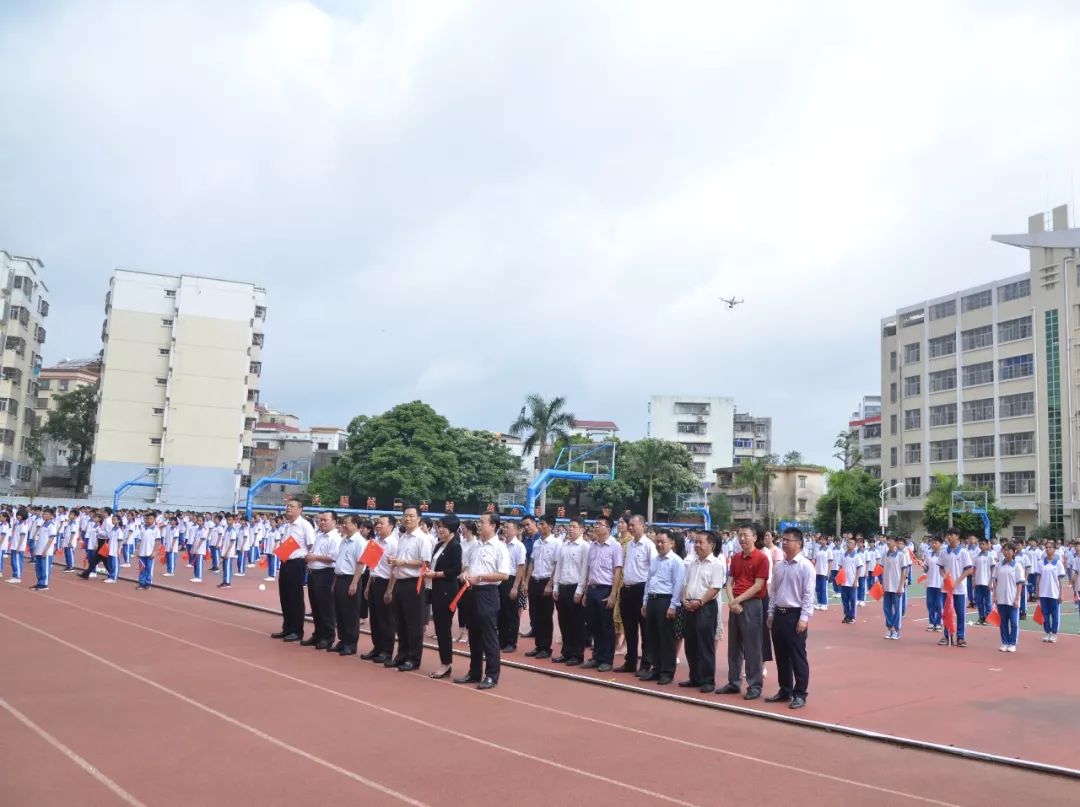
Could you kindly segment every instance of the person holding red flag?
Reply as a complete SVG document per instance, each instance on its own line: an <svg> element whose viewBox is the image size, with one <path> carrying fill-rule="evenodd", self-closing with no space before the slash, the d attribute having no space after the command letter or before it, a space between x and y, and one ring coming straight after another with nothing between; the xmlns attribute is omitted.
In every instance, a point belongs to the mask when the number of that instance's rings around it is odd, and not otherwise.
<svg viewBox="0 0 1080 807"><path fill-rule="evenodd" d="M1019 610L1020 603L1023 597L1026 580L1025 567L1015 559L1016 547L1011 543L1005 543L1002 547L1003 560L994 567L991 583L991 590L999 619L999 628L1001 639L1000 652L1016 652L1018 634Z"/></svg>
<svg viewBox="0 0 1080 807"><path fill-rule="evenodd" d="M899 640L902 618L901 599L903 595L907 578L906 550L898 547L896 537L889 535L887 539L887 551L881 558L883 597L883 609L886 627L885 639Z"/></svg>
<svg viewBox="0 0 1080 807"><path fill-rule="evenodd" d="M953 638L957 647L966 647L965 628L966 601L965 588L965 580L973 574L974 566L971 556L967 549L961 546L959 530L951 527L944 532L948 546L939 558L946 580L945 591L946 602L943 617L945 625L945 633L938 645L947 646L953 644Z"/></svg>
<svg viewBox="0 0 1080 807"><path fill-rule="evenodd" d="M282 546L288 546L291 550L283 562L278 578L279 599L283 618L281 631L271 634L271 638L291 642L303 640L305 610L304 601L305 558L310 548L314 544L315 530L309 521L302 516L303 507L299 500L290 498L285 510L286 529L282 539Z"/></svg>
<svg viewBox="0 0 1080 807"><path fill-rule="evenodd" d="M1055 643L1057 639L1061 604L1063 597L1063 582L1066 578L1066 569L1061 559L1056 552L1056 546L1053 541L1048 541L1041 561L1036 567L1036 589L1043 618L1044 642Z"/></svg>

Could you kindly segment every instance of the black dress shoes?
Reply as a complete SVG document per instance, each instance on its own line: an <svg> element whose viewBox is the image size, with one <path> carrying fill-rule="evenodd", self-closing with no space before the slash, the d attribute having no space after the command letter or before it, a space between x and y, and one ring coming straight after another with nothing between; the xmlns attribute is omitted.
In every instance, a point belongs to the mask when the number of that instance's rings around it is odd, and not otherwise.
<svg viewBox="0 0 1080 807"><path fill-rule="evenodd" d="M338 642L332 646L327 648L328 652L340 652L345 645L341 642Z"/></svg>
<svg viewBox="0 0 1080 807"><path fill-rule="evenodd" d="M708 693L710 694L714 692L715 684L713 683L702 684L699 688L700 693Z"/></svg>
<svg viewBox="0 0 1080 807"><path fill-rule="evenodd" d="M796 696L798 697L794 697L788 707L793 710L803 708L806 704L806 700L804 697L800 697Z"/></svg>
<svg viewBox="0 0 1080 807"><path fill-rule="evenodd" d="M393 667L398 667L406 661L403 659L392 658L388 658L383 662L384 666L388 668Z"/></svg>
<svg viewBox="0 0 1080 807"><path fill-rule="evenodd" d="M741 690L739 686L735 684L729 683L715 690L715 694L739 694Z"/></svg>
<svg viewBox="0 0 1080 807"><path fill-rule="evenodd" d="M685 680L678 683L678 687L683 688L691 688L700 686L697 682L690 680Z"/></svg>
<svg viewBox="0 0 1080 807"><path fill-rule="evenodd" d="M458 684L463 684L480 683L481 679L468 675L453 678L453 683Z"/></svg>
<svg viewBox="0 0 1080 807"><path fill-rule="evenodd" d="M488 690L493 688L497 685L497 681L489 676L483 679L477 686L477 690Z"/></svg>
<svg viewBox="0 0 1080 807"><path fill-rule="evenodd" d="M623 673L637 673L637 665L633 663L624 663L618 667L614 668L614 672Z"/></svg>
<svg viewBox="0 0 1080 807"><path fill-rule="evenodd" d="M380 654L374 649L371 650L360 655L361 660L373 660Z"/></svg>
<svg viewBox="0 0 1080 807"><path fill-rule="evenodd" d="M418 669L418 665L417 665L409 661L407 661L402 664L396 667L397 671L402 672L409 672Z"/></svg>
<svg viewBox="0 0 1080 807"><path fill-rule="evenodd" d="M787 702L791 700L791 696L779 691L771 696L766 697L764 701L768 703L772 703Z"/></svg>
<svg viewBox="0 0 1080 807"><path fill-rule="evenodd" d="M561 654L552 658L552 663L560 664L566 662L570 660L570 658Z"/></svg>
<svg viewBox="0 0 1080 807"><path fill-rule="evenodd" d="M340 655L344 656L349 655L357 655L357 650L356 646L346 645L348 646L343 646L337 651Z"/></svg>
<svg viewBox="0 0 1080 807"><path fill-rule="evenodd" d="M320 650L331 650L331 643L327 641L320 641L315 645L315 649Z"/></svg>
<svg viewBox="0 0 1080 807"><path fill-rule="evenodd" d="M542 650L536 653L535 658L540 659L544 659L549 658L553 655L550 650Z"/></svg>
<svg viewBox="0 0 1080 807"><path fill-rule="evenodd" d="M666 685L672 683L674 677L670 676L665 675L657 677L657 685Z"/></svg>
<svg viewBox="0 0 1080 807"><path fill-rule="evenodd" d="M755 700L761 697L761 689L757 687L752 688L748 689L744 696L744 700Z"/></svg>
<svg viewBox="0 0 1080 807"><path fill-rule="evenodd" d="M536 649L535 649L524 652L524 657L534 658L538 656L542 651Z"/></svg>
<svg viewBox="0 0 1080 807"><path fill-rule="evenodd" d="M275 639L283 639L287 635L284 631L281 631L270 634L270 638Z"/></svg>
<svg viewBox="0 0 1080 807"><path fill-rule="evenodd" d="M310 646L314 646L318 644L318 640L314 637L309 637L311 638L305 639L300 642L301 646L309 647Z"/></svg>
<svg viewBox="0 0 1080 807"><path fill-rule="evenodd" d="M286 635L281 639L285 642L300 642L302 638L301 635L295 633L291 633Z"/></svg>

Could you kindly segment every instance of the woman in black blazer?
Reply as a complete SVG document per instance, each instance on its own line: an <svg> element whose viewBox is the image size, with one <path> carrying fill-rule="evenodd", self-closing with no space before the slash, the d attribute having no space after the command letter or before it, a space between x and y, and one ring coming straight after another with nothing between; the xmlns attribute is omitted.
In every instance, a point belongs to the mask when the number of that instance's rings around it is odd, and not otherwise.
<svg viewBox="0 0 1080 807"><path fill-rule="evenodd" d="M453 638L452 634L453 616L449 606L459 591L459 576L462 570L462 551L460 542L456 536L459 525L458 517L450 513L441 519L437 528L439 541L433 553L430 568L424 573L431 585L431 605L441 664L438 670L430 674L431 678L440 679L449 676L451 672Z"/></svg>

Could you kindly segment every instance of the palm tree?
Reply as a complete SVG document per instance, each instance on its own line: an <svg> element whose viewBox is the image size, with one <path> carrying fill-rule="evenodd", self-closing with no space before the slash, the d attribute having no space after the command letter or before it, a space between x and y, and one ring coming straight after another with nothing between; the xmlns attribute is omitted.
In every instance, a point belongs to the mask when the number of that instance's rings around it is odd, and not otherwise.
<svg viewBox="0 0 1080 807"><path fill-rule="evenodd" d="M658 478L666 471L672 460L671 455L671 445L662 440L647 438L636 443L626 458L629 466L628 470L631 474L647 481L647 520L650 524L653 520L654 506L654 486Z"/></svg>
<svg viewBox="0 0 1080 807"><path fill-rule="evenodd" d="M771 471L768 462L764 459L760 459L741 464L735 474L734 481L737 486L749 488L751 493L752 511L756 516L757 510L757 505L761 498L762 490L767 495L770 480L775 477L775 473Z"/></svg>
<svg viewBox="0 0 1080 807"><path fill-rule="evenodd" d="M566 399L562 397L556 397L547 402L539 394L531 394L527 398L517 418L508 430L509 435L521 438L525 434L523 447L526 455L538 448L539 469L549 468L552 461L552 447L557 439L570 443L570 432L575 416L564 410Z"/></svg>

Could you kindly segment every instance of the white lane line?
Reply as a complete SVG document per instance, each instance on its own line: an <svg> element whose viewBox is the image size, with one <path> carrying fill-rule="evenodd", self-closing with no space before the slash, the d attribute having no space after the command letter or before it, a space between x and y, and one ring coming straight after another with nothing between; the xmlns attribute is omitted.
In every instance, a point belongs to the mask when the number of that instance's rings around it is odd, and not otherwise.
<svg viewBox="0 0 1080 807"><path fill-rule="evenodd" d="M112 792L120 799L133 807L146 807L146 805L112 779L98 769L85 759L33 721L6 700L0 697L0 706L25 726L31 730Z"/></svg>
<svg viewBox="0 0 1080 807"><path fill-rule="evenodd" d="M308 679L302 679L262 665L172 635L161 631L90 609L73 602L53 597L51 601L70 606L162 637L222 658L271 674L302 685L309 690L315 689L371 709L452 737L467 740L495 751L505 753L526 760L534 765L543 765L637 793L656 800L687 807L700 807L694 804L589 771L547 759L437 724L319 685ZM212 710L194 701L190 702L204 709ZM186 700L191 700L163 688L162 689ZM12 618L0 613L3 618Z"/></svg>
<svg viewBox="0 0 1080 807"><path fill-rule="evenodd" d="M0 617L45 637L119 672L180 700L185 703L285 750L353 780L414 807L429 807L424 803L413 799L388 787L311 754L257 728L170 689L125 667L67 641L62 638L1 612ZM103 613L96 613L100 617L115 618ZM74 603L65 603L87 611ZM117 620L129 624L126 620Z"/></svg>

